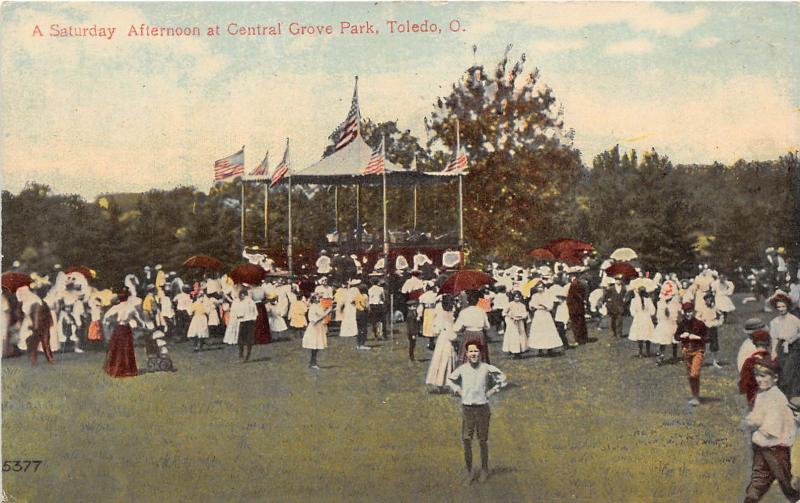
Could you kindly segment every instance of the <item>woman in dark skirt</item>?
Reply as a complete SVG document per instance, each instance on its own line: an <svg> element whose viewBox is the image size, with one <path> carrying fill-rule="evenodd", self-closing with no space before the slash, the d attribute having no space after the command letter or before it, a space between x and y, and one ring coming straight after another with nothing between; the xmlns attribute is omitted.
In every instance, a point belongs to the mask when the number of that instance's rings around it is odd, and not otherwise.
<svg viewBox="0 0 800 503"><path fill-rule="evenodd" d="M250 295L255 303L257 314L254 330L254 343L257 345L271 343L271 333L269 325L268 315L265 304L266 300L266 293L263 285L255 287L250 290Z"/></svg>
<svg viewBox="0 0 800 503"><path fill-rule="evenodd" d="M105 372L112 377L128 377L139 375L135 357L133 336L131 326L131 322L135 321L139 327L144 326L144 322L134 306L129 303L130 293L126 287L116 295L120 303L109 310L106 316L107 321L115 321L115 327L111 336L104 368Z"/></svg>

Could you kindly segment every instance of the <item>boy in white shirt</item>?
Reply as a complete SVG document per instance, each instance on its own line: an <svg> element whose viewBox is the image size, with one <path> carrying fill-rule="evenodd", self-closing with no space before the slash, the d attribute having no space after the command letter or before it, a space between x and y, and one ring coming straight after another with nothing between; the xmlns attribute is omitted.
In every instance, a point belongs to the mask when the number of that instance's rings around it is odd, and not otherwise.
<svg viewBox="0 0 800 503"><path fill-rule="evenodd" d="M777 479L781 489L790 502L800 501L800 492L791 486L791 473L790 450L796 436L797 426L796 420L785 396L776 386L779 369L774 362L767 360L754 365L754 375L759 388L753 409L745 418L746 425L754 429L752 434L753 458L751 481L746 490L745 503L753 503L759 501L772 485L773 481Z"/></svg>
<svg viewBox="0 0 800 503"><path fill-rule="evenodd" d="M485 482L488 477L488 438L490 418L489 397L500 390L506 383L506 376L496 367L481 361L481 352L478 342L470 342L467 346L467 355L468 361L454 370L448 378L447 385L457 394L461 397L462 409L462 437L464 449L464 456L468 477L467 482L471 483L477 476L472 471L472 438L476 429L479 442L481 458L481 470L479 476L479 482Z"/></svg>

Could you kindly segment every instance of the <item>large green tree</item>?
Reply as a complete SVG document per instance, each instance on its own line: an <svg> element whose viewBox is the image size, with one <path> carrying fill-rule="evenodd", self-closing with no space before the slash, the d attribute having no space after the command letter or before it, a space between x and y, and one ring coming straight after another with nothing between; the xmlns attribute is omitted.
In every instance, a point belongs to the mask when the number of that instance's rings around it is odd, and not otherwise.
<svg viewBox="0 0 800 503"><path fill-rule="evenodd" d="M474 255L518 261L533 246L551 238L572 236L574 229L565 228L562 217L575 209L574 190L581 180L582 170L578 151L571 146L570 136L565 130L554 92L549 87L541 85L538 69L524 74L525 54L510 66L506 55L493 70L478 65L468 68L458 82L453 85L450 94L437 100L430 124L433 135L430 146L439 146L452 153L459 142L469 156L469 171L464 180L464 217L466 237ZM455 136L457 120L459 125L459 139Z"/></svg>

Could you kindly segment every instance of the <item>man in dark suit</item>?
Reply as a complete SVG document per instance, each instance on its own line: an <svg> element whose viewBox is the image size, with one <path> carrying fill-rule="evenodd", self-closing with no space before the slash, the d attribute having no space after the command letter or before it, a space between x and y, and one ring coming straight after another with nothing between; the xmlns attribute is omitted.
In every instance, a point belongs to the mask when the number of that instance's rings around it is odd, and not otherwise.
<svg viewBox="0 0 800 503"><path fill-rule="evenodd" d="M623 319L626 311L629 296L628 291L623 284L623 275L616 275L613 283L615 284L606 289L603 299L609 316L612 333L614 337L624 337L623 330Z"/></svg>

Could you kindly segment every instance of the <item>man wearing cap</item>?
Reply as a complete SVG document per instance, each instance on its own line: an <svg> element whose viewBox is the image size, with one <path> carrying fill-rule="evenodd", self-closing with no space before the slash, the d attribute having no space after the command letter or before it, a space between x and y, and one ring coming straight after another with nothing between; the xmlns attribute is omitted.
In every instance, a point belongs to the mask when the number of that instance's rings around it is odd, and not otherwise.
<svg viewBox="0 0 800 503"><path fill-rule="evenodd" d="M762 363L771 361L770 352L770 335L766 330L760 329L753 332L750 336L755 349L750 356L745 359L740 371L739 390L740 394L746 395L749 408L752 410L758 390L758 384L755 377L754 370L755 366Z"/></svg>
<svg viewBox="0 0 800 503"><path fill-rule="evenodd" d="M745 418L746 425L753 429L752 437L753 457L751 481L746 490L744 503L756 503L769 490L773 482L777 480L784 495L792 502L800 501L800 492L791 486L791 472L790 449L796 437L797 423L786 397L775 385L780 371L775 362L766 360L754 365L754 373L758 388L753 409Z"/></svg>
<svg viewBox="0 0 800 503"><path fill-rule="evenodd" d="M741 371L745 360L757 350L757 348L752 340L752 335L755 331L765 329L766 325L760 318L751 318L746 320L744 326L744 331L749 337L743 341L739 349L737 356L737 368L740 373Z"/></svg>
<svg viewBox="0 0 800 503"><path fill-rule="evenodd" d="M699 396L700 392L700 374L705 352L705 345L708 339L706 325L695 317L695 308L692 302L682 303L683 319L679 321L674 338L676 342L680 342L684 361L689 375L689 380L692 397L689 401L690 406L696 406L700 404Z"/></svg>
<svg viewBox="0 0 800 503"><path fill-rule="evenodd" d="M623 332L623 322L629 296L627 290L623 284L623 275L616 275L614 279L614 284L606 290L603 299L607 311L610 318L610 326L614 337L624 337Z"/></svg>

